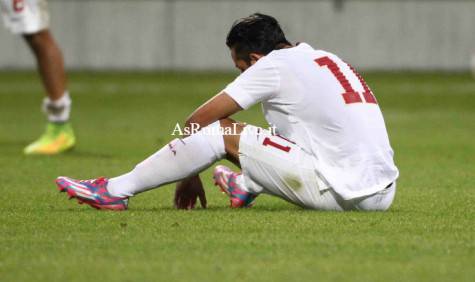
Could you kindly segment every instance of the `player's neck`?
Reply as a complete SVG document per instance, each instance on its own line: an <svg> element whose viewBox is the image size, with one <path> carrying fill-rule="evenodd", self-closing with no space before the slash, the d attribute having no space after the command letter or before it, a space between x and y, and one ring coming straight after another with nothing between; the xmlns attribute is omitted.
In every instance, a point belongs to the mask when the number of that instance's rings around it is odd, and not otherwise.
<svg viewBox="0 0 475 282"><path fill-rule="evenodd" d="M295 47L291 44L283 43L281 43L277 45L275 49L277 50L290 48Z"/></svg>

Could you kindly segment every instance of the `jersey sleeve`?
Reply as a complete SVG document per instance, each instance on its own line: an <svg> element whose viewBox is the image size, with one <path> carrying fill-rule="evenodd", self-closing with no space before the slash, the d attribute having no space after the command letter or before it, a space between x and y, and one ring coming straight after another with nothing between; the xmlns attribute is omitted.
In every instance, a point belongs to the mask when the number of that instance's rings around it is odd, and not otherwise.
<svg viewBox="0 0 475 282"><path fill-rule="evenodd" d="M242 109L248 109L253 105L265 100L269 99L276 94L280 86L280 77L278 69L274 65L268 58L264 57L250 67L240 75L222 91L228 94Z"/></svg>

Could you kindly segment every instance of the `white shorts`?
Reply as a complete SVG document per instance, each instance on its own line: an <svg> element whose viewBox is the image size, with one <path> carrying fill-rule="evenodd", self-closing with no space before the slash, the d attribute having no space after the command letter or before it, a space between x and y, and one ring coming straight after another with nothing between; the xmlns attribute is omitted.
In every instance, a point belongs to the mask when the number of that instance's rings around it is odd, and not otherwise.
<svg viewBox="0 0 475 282"><path fill-rule="evenodd" d="M239 150L239 156L246 191L255 194L264 193L280 197L290 202L306 208L325 210L387 210L393 201L396 187L395 183L380 192L365 197L349 200L343 200L327 183L317 172L314 167L313 156L305 151L296 144L280 136L272 135L270 131L252 126L248 124L240 137Z"/></svg>
<svg viewBox="0 0 475 282"><path fill-rule="evenodd" d="M31 34L36 33L49 27L49 15L47 7L47 0L0 0L2 17L6 27L13 33L18 34Z"/></svg>

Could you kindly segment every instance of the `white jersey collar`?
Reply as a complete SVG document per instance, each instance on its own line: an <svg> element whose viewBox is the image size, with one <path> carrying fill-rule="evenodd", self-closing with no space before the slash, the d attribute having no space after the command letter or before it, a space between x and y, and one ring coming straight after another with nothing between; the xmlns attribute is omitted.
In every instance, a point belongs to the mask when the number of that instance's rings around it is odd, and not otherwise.
<svg viewBox="0 0 475 282"><path fill-rule="evenodd" d="M300 42L294 47L297 48L307 50L314 50L314 48L308 44L304 42Z"/></svg>

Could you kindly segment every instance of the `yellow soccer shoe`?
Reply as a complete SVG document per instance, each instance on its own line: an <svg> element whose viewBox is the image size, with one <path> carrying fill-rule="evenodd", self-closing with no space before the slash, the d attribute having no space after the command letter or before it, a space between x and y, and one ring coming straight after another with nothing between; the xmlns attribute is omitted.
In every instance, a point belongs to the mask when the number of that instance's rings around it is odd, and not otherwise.
<svg viewBox="0 0 475 282"><path fill-rule="evenodd" d="M40 138L26 147L23 152L27 155L50 155L59 154L68 150L74 147L75 143L75 136L72 128L70 123L53 123L49 122L47 126L46 130Z"/></svg>

